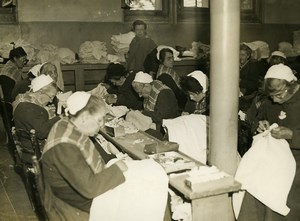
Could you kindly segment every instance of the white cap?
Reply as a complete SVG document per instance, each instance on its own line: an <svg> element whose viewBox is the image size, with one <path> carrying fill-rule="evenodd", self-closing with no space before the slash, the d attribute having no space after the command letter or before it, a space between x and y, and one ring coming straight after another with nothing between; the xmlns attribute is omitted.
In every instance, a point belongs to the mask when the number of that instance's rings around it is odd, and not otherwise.
<svg viewBox="0 0 300 221"><path fill-rule="evenodd" d="M89 99L90 99L91 94L83 91L79 91L75 92L71 95L70 96L67 100L66 104L67 104L66 112L68 112L73 115L74 115L79 111L83 109L87 104Z"/></svg>
<svg viewBox="0 0 300 221"><path fill-rule="evenodd" d="M271 66L268 70L264 78L266 79L270 78L281 79L288 81L288 82L295 81L297 80L296 76L293 73L292 69L287 66L283 64L278 64Z"/></svg>
<svg viewBox="0 0 300 221"><path fill-rule="evenodd" d="M40 70L43 65L44 64L38 64L34 66L28 71L30 72L36 77L40 74Z"/></svg>
<svg viewBox="0 0 300 221"><path fill-rule="evenodd" d="M31 81L31 83L30 88L31 88L33 92L35 92L48 85L53 82L53 80L49 75L45 75L41 74L43 75L38 76Z"/></svg>
<svg viewBox="0 0 300 221"><path fill-rule="evenodd" d="M148 74L141 71L140 71L138 72L137 72L135 77L133 81L133 82L144 83L151 83L153 80L152 76Z"/></svg>
<svg viewBox="0 0 300 221"><path fill-rule="evenodd" d="M207 93L206 92L208 89L208 77L201 71L197 70L195 71L194 71L187 75L188 76L192 77L198 81L203 88L203 93Z"/></svg>
<svg viewBox="0 0 300 221"><path fill-rule="evenodd" d="M274 56L278 56L286 59L286 56L283 52L279 51L274 51L273 53L272 51L271 57Z"/></svg>

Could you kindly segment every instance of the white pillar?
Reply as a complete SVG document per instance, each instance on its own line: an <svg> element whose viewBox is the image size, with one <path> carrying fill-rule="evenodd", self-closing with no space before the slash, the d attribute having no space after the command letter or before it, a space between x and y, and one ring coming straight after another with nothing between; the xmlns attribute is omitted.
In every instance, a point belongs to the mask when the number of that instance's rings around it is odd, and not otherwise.
<svg viewBox="0 0 300 221"><path fill-rule="evenodd" d="M208 160L209 164L213 165L230 174L234 174L236 170L237 136L238 105L239 85L239 54L240 32L240 0L210 0L210 7L211 31L211 45L210 88L210 114L209 151Z"/></svg>

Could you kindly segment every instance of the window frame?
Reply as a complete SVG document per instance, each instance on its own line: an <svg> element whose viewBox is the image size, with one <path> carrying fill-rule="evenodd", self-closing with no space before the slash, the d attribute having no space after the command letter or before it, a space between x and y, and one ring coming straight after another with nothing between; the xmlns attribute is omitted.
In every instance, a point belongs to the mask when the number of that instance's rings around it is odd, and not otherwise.
<svg viewBox="0 0 300 221"><path fill-rule="evenodd" d="M210 9L208 8L184 8L183 5L183 0L178 0L177 9L177 22L182 23L209 23L210 21ZM252 0L253 9L241 9L241 15L240 19L241 23L261 23L262 19L262 5L260 0Z"/></svg>
<svg viewBox="0 0 300 221"><path fill-rule="evenodd" d="M162 3L162 10L136 10L124 9L124 17L123 21L132 23L134 21L138 19L145 21L147 23L168 23L171 17L171 9L173 0L163 0Z"/></svg>

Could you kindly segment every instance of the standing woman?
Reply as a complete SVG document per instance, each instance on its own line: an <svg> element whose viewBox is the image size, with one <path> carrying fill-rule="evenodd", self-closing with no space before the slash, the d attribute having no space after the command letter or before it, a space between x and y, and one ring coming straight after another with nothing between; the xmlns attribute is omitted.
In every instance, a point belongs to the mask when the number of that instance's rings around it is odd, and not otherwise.
<svg viewBox="0 0 300 221"><path fill-rule="evenodd" d="M132 71L144 71L144 63L146 58L149 53L155 49L157 45L156 44L147 34L147 24L141 20L137 20L133 22L132 28L136 35L132 40L130 44L129 49L127 60L126 59L127 65L127 70Z"/></svg>
<svg viewBox="0 0 300 221"><path fill-rule="evenodd" d="M4 98L6 102L12 102L11 94L16 82L20 81L22 77L22 68L27 64L28 60L27 58L27 54L22 47L19 47L12 49L9 54L9 61L6 63L1 71L0 76L0 84L2 87Z"/></svg>
<svg viewBox="0 0 300 221"><path fill-rule="evenodd" d="M296 78L291 70L288 66L281 64L271 66L266 74L264 82L265 86L265 90L270 99L266 101L264 110L259 120L257 132L262 132L269 129L269 125L276 123L280 126L271 131L271 136L277 139L284 139L288 142L296 162L296 173L287 200L287 205L290 209L290 212L285 216L279 214L273 211L268 207L263 204L247 192L246 192L238 219L238 221L300 221L300 202L299 198L300 192L300 117L299 113L300 105L300 85L296 82Z"/></svg>

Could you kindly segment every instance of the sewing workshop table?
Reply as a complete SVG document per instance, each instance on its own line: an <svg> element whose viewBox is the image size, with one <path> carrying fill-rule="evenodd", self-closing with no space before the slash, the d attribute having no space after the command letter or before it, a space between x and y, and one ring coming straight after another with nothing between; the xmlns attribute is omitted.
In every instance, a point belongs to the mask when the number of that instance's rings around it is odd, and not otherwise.
<svg viewBox="0 0 300 221"><path fill-rule="evenodd" d="M231 202L232 193L239 191L241 186L238 182L234 181L234 184L230 184L218 185L216 186L212 185L210 189L203 191L196 192L191 190L185 183L186 174L182 173L180 176L180 174L175 176L169 175L169 184L171 188L176 190L182 194L187 200L191 202L192 208L192 221L233 221L234 217ZM120 137L113 137L107 134L105 128L100 129L100 134L122 151L126 153L134 159L145 159L149 156L144 152L144 145L155 142L163 142L152 136L144 132L140 131L130 134L126 134ZM204 165L201 163L197 162L198 165Z"/></svg>

